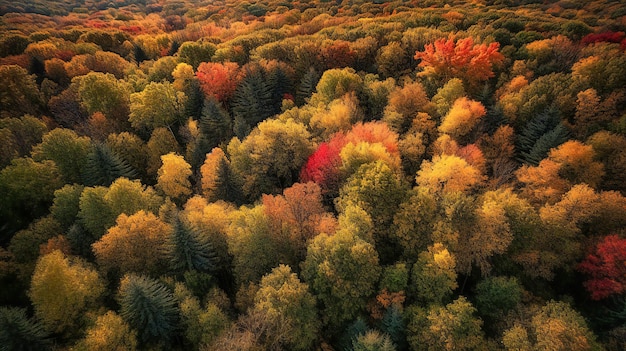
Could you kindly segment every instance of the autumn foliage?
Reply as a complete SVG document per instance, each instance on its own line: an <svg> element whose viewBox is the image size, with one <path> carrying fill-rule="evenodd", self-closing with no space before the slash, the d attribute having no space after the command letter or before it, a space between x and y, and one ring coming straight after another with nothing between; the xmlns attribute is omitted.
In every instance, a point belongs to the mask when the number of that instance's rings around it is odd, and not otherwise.
<svg viewBox="0 0 626 351"><path fill-rule="evenodd" d="M475 85L494 76L493 67L502 63L505 57L499 52L500 45L496 42L488 44L475 44L473 37L456 40L452 38L447 39L443 38L425 46L424 51L417 51L414 58L420 60L419 66L424 68L423 73L427 75L434 75L442 78L446 80L456 77L461 78L471 85Z"/></svg>
<svg viewBox="0 0 626 351"><path fill-rule="evenodd" d="M597 300L603 299L615 295L620 295L626 292L626 239L621 238L617 235L610 235L603 238L603 240L597 244L594 251L588 255L585 259L578 267L579 270L587 274L590 278L584 285L591 295L592 299Z"/></svg>

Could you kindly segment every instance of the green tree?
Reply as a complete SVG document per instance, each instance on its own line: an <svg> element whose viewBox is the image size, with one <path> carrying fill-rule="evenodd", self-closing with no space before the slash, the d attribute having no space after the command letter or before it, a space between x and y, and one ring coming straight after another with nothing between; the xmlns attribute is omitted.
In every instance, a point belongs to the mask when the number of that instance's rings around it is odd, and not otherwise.
<svg viewBox="0 0 626 351"><path fill-rule="evenodd" d="M50 342L47 338L48 334L43 324L39 321L33 318L27 318L26 309L15 307L0 307L0 349L8 351L27 351L46 350L50 349Z"/></svg>
<svg viewBox="0 0 626 351"><path fill-rule="evenodd" d="M108 186L120 177L131 178L137 177L137 172L129 163L122 159L105 144L94 144L92 151L87 155L85 164L81 171L84 182L88 186L101 185Z"/></svg>
<svg viewBox="0 0 626 351"><path fill-rule="evenodd" d="M259 289L256 294L254 308L262 311L271 319L277 319L291 327L292 331L285 342L285 346L292 350L308 350L318 337L319 321L317 314L315 297L308 291L308 285L301 282L289 266L279 265L261 279Z"/></svg>
<svg viewBox="0 0 626 351"><path fill-rule="evenodd" d="M92 150L91 140L87 137L79 137L73 130L61 128L57 128L45 134L43 137L42 143L34 147L33 152L33 158L38 161L47 160L52 160L56 164L66 183L77 183L81 181L81 173L87 162L87 157Z"/></svg>
<svg viewBox="0 0 626 351"><path fill-rule="evenodd" d="M195 348L200 347L205 347L211 344L228 325L229 321L228 317L214 302L207 302L206 307L202 307L198 298L192 295L181 283L177 283L175 289L175 296L179 302L181 324L184 329L184 333L186 340Z"/></svg>
<svg viewBox="0 0 626 351"><path fill-rule="evenodd" d="M0 129L8 130L10 132L11 136L10 142L5 145L8 149L12 143L14 143L17 156L25 156L29 154L33 146L41 142L43 135L47 132L48 128L42 119L29 115L24 115L17 118L4 118L0 119Z"/></svg>
<svg viewBox="0 0 626 351"><path fill-rule="evenodd" d="M35 75L29 75L27 70L17 65L2 65L0 68L0 79L3 83L0 89L0 116L4 117L19 117L25 114L37 115L43 107L43 97L35 80Z"/></svg>
<svg viewBox="0 0 626 351"><path fill-rule="evenodd" d="M499 276L497 277L490 277L486 278L477 284L475 290L475 304L479 314L483 317L486 323L492 324L504 318L508 312L517 308L522 299L523 288L516 278Z"/></svg>
<svg viewBox="0 0 626 351"><path fill-rule="evenodd" d="M432 244L432 233L436 224L437 218L438 205L435 196L426 189L421 187L416 187L409 191L404 202L399 205L394 217L390 235L395 239L402 248L404 253L403 256L408 260L414 259L418 254L426 249L428 245Z"/></svg>
<svg viewBox="0 0 626 351"><path fill-rule="evenodd" d="M188 271L193 270L201 272L213 272L217 270L219 259L216 254L209 237L198 228L184 222L177 218L173 224L173 229L172 233L167 239L165 251L170 262L170 267L177 272Z"/></svg>
<svg viewBox="0 0 626 351"><path fill-rule="evenodd" d="M184 62L192 66L195 71L202 62L210 62L212 57L215 52L217 48L213 43L207 42L197 42L184 42L179 48L177 53L178 55L178 59L180 62Z"/></svg>
<svg viewBox="0 0 626 351"><path fill-rule="evenodd" d="M292 120L285 121L275 120L267 120L262 122L241 142L235 138L228 144L228 152L231 158L231 165L234 171L242 178L244 193L251 199L256 199L263 193L274 194L294 183L298 178L300 170L313 150L313 144L310 139L310 135L305 126Z"/></svg>
<svg viewBox="0 0 626 351"><path fill-rule="evenodd" d="M118 294L118 301L121 307L120 312L121 317L134 329L138 331L139 342L156 344L160 342L167 343L175 336L175 332L179 324L179 317L180 311L175 298L171 291L162 283L158 281L147 277L131 274L123 277L120 283Z"/></svg>
<svg viewBox="0 0 626 351"><path fill-rule="evenodd" d="M125 126L129 111L130 103L130 88L128 84L115 78L112 74L96 72L91 72L83 76L76 77L72 80L72 84L78 85L78 95L80 103L87 111L91 115L96 112L102 112L106 117L115 121L121 126Z"/></svg>
<svg viewBox="0 0 626 351"><path fill-rule="evenodd" d="M315 237L309 245L306 259L302 265L302 275L323 306L322 314L324 323L331 330L357 317L364 309L367 301L374 293L381 271L377 254L373 246L357 236L354 232L347 230L339 230L335 235L321 234Z"/></svg>
<svg viewBox="0 0 626 351"><path fill-rule="evenodd" d="M0 203L0 218L6 226L1 230L2 234L20 229L35 218L42 216L52 203L54 196L54 191L62 187L61 175L53 161L34 162L31 158L17 158L12 161L10 165L0 171L0 193L3 194L3 199Z"/></svg>
<svg viewBox="0 0 626 351"><path fill-rule="evenodd" d="M444 303L451 297L453 290L457 288L456 261L454 255L449 252L446 247L439 243L435 243L433 246L429 246L428 250L419 254L417 262L414 265L411 274L412 285L416 299L426 306L433 304L440 304Z"/></svg>
<svg viewBox="0 0 626 351"><path fill-rule="evenodd" d="M427 318L428 322L428 327L423 333L423 340L428 346L428 350L476 350L485 346L485 342L482 330L481 331L482 320L475 316L476 310L472 305L465 297L461 296L456 300L444 307L435 306L429 310Z"/></svg>
<svg viewBox="0 0 626 351"><path fill-rule="evenodd" d="M171 83L167 82L159 83L155 82L151 82L140 92L134 93L130 95L130 110L129 121L134 128L139 130L146 129L151 131L159 127L165 127L171 130L173 125L179 123L183 116L186 97L184 93L175 90Z"/></svg>
<svg viewBox="0 0 626 351"><path fill-rule="evenodd" d="M66 185L54 192L54 198L52 206L50 207L50 211L53 218L59 222L64 229L68 229L76 220L80 209L79 204L81 195L84 189L83 185L74 184L72 185Z"/></svg>
<svg viewBox="0 0 626 351"><path fill-rule="evenodd" d="M462 80L458 78L453 78L448 81L443 87L437 89L437 93L433 96L432 101L436 108L437 112L440 116L445 116L449 111L456 100L466 95Z"/></svg>
<svg viewBox="0 0 626 351"><path fill-rule="evenodd" d="M312 101L318 102L328 103L348 93L353 92L358 93L362 91L363 87L363 81L352 68L346 68L340 69L336 68L334 69L330 69L325 71L319 80L316 87L316 93L311 98Z"/></svg>
<svg viewBox="0 0 626 351"><path fill-rule="evenodd" d="M199 133L194 144L190 159L191 164L194 169L198 169L204 161L207 154L222 142L228 140L232 133L232 126L231 119L226 110L220 105L218 101L212 98L206 98L204 102L198 125Z"/></svg>
<svg viewBox="0 0 626 351"><path fill-rule="evenodd" d="M33 274L29 294L34 308L35 314L45 325L47 330L57 333L61 333L67 336L77 334L81 328L81 322L88 310L98 307L97 301L104 292L104 287L103 283L95 270L90 268L84 263L77 259L67 257L59 251L55 251L40 258Z"/></svg>
<svg viewBox="0 0 626 351"><path fill-rule="evenodd" d="M290 262L289 258L294 257L288 241L281 232L273 233L270 226L269 220L262 205L251 208L242 207L239 211L233 213L228 238L228 251L233 257L233 272L238 285L250 282L256 283L273 268L282 263L292 265L298 262ZM254 260L249 259L254 256Z"/></svg>
<svg viewBox="0 0 626 351"><path fill-rule="evenodd" d="M336 205L340 213L350 204L358 206L367 212L371 219L374 227L374 241L382 262L388 263L394 261L396 257L396 247L397 243L393 242L393 238L390 234L389 228L393 223L393 218L396 211L405 198L407 191L406 187L401 178L396 174L382 160L362 165L347 181L340 191L339 197L336 201Z"/></svg>

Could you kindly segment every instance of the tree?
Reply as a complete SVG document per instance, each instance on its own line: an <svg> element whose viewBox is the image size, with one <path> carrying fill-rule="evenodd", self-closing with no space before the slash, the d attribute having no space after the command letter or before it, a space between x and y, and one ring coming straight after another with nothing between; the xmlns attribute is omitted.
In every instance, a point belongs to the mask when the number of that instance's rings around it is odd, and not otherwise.
<svg viewBox="0 0 626 351"><path fill-rule="evenodd" d="M171 235L168 236L165 246L165 251L170 263L170 267L176 272L190 271L207 272L213 272L217 270L218 266L218 258L212 245L209 237L198 228L184 222L178 217L173 224Z"/></svg>
<svg viewBox="0 0 626 351"><path fill-rule="evenodd" d="M279 112L280 110L273 98L271 82L265 71L259 66L252 66L245 69L245 75L238 85L234 93L231 103L232 110L235 117L234 126L235 135L242 140L248 133L248 131L255 127L258 123Z"/></svg>
<svg viewBox="0 0 626 351"><path fill-rule="evenodd" d="M307 257L302 266L302 274L323 306L322 314L324 323L331 331L343 323L354 319L365 307L367 299L373 295L381 270L379 266L378 256L373 246L357 236L354 232L347 230L341 230L333 235L321 234L315 237L308 246Z"/></svg>
<svg viewBox="0 0 626 351"><path fill-rule="evenodd" d="M460 98L466 96L466 93L463 84L462 80L458 78L452 78L442 87L438 89L436 94L432 98L432 102L435 106L438 114L441 116L447 115L453 104Z"/></svg>
<svg viewBox="0 0 626 351"><path fill-rule="evenodd" d="M353 68L348 68L337 69L337 68L326 70L318 82L316 88L316 93L311 97L311 101L328 103L350 92L354 92L358 95L362 88L363 83L361 78L356 73Z"/></svg>
<svg viewBox="0 0 626 351"><path fill-rule="evenodd" d="M15 151L17 152L17 156L25 156L29 154L33 146L41 142L43 136L48 130L48 128L42 119L29 115L24 115L19 118L4 118L0 119L0 129L8 130L12 136L11 142L7 144L7 148L11 143L15 143Z"/></svg>
<svg viewBox="0 0 626 351"><path fill-rule="evenodd" d="M191 167L184 159L183 157L170 152L169 154L161 156L162 165L159 169L157 183L156 187L162 191L165 195L177 200L182 200L191 194L191 185L189 178L192 174Z"/></svg>
<svg viewBox="0 0 626 351"><path fill-rule="evenodd" d="M552 300L542 307L532 317L531 321L522 321L528 325L518 324L504 333L503 338L507 350L514 350L523 347L530 347L529 349L542 351L553 350L559 351L571 350L575 351L582 350L601 350L602 348L596 343L594 334L588 329L585 319L567 303Z"/></svg>
<svg viewBox="0 0 626 351"><path fill-rule="evenodd" d="M471 132L479 122L481 118L485 116L486 111L483 105L479 102L462 97L456 100L448 112L444 117L441 124L438 128L441 132L449 134L458 140Z"/></svg>
<svg viewBox="0 0 626 351"><path fill-rule="evenodd" d="M73 184L75 185L66 185L54 192L54 198L52 206L50 207L50 211L53 218L58 221L61 226L65 229L68 229L76 220L80 209L79 204L80 197L84 187L81 185Z"/></svg>
<svg viewBox="0 0 626 351"><path fill-rule="evenodd" d="M479 314L484 318L485 322L492 323L500 320L504 320L508 312L515 309L521 303L523 291L522 287L516 278L499 276L495 277L488 277L478 283L475 289L476 291L475 304Z"/></svg>
<svg viewBox="0 0 626 351"><path fill-rule="evenodd" d="M143 128L150 130L160 127L165 127L171 130L173 125L179 122L183 116L186 97L184 93L175 90L170 82L159 83L151 82L140 92L134 93L130 95L130 110L129 121L134 128L140 130Z"/></svg>
<svg viewBox="0 0 626 351"><path fill-rule="evenodd" d="M407 189L399 177L382 160L364 164L351 176L340 190L340 194L336 202L337 209L340 213L349 205L355 205L366 211L370 217L374 226L374 240L382 262L388 263L394 261L396 254L396 243L392 241L393 237L388 229L392 225L395 212L399 205L403 202Z"/></svg>
<svg viewBox="0 0 626 351"><path fill-rule="evenodd" d="M204 163L200 169L201 177L201 188L204 196L211 201L223 200L240 205L244 202L244 198L239 180L233 172L230 161L226 157L221 148L214 148L211 152L207 154Z"/></svg>
<svg viewBox="0 0 626 351"><path fill-rule="evenodd" d="M179 302L181 326L184 328L184 334L187 341L192 346L196 348L200 346L202 348L212 344L212 343L228 325L229 321L228 316L214 303L209 301L203 309L197 297L192 295L190 291L181 283L177 283L174 292L175 296Z"/></svg>
<svg viewBox="0 0 626 351"><path fill-rule="evenodd" d="M74 335L80 330L81 320L85 317L85 313L90 309L96 308L98 300L104 291L104 286L97 272L79 260L67 257L59 251L55 251L40 258L33 273L29 295L33 304L36 316L41 319L48 331L70 335Z"/></svg>
<svg viewBox="0 0 626 351"><path fill-rule="evenodd" d="M231 165L236 174L240 176L243 182L243 190L249 199L257 199L262 193L271 194L276 193L294 183L297 179L299 171L313 150L313 145L310 139L310 135L305 126L292 120L284 122L279 120L267 120L262 122L241 142L235 138L228 144L228 152L231 158Z"/></svg>
<svg viewBox="0 0 626 351"><path fill-rule="evenodd" d="M452 78L457 77L463 79L470 87L475 87L481 82L493 77L494 76L493 67L499 65L503 62L504 57L498 50L500 45L496 41L488 45L484 44L475 44L472 37L456 40L452 38L447 39L443 38L437 40L432 44L425 45L424 51L417 51L414 58L421 60L419 66L424 68L423 75L431 75L447 81Z"/></svg>
<svg viewBox="0 0 626 351"><path fill-rule="evenodd" d="M142 210L129 216L123 213L117 218L115 226L111 227L103 237L92 245L98 263L105 271L112 272L122 275L129 272L149 274L158 274L164 270L166 266L162 253L163 253L168 239L172 234L172 228L154 215Z"/></svg>
<svg viewBox="0 0 626 351"><path fill-rule="evenodd" d="M395 351L396 348L390 337L386 334L382 334L379 332L374 330L370 330L365 333L357 337L352 343L352 350L357 351Z"/></svg>
<svg viewBox="0 0 626 351"><path fill-rule="evenodd" d="M388 99L388 103L384 110L383 121L388 124L393 131L400 134L405 133L411 127L411 123L416 116L421 112L429 114L433 113L433 106L429 100L423 85L418 82L408 82L402 87L397 87L389 93Z"/></svg>
<svg viewBox="0 0 626 351"><path fill-rule="evenodd" d="M33 156L36 161L51 160L56 164L66 183L78 183L81 179L81 171L86 165L88 155L91 151L92 146L91 141L88 137L79 137L72 129L57 128L45 134L41 144L37 145L33 150Z"/></svg>
<svg viewBox="0 0 626 351"><path fill-rule="evenodd" d="M167 343L174 337L179 321L179 308L176 300L173 294L165 285L158 281L144 276L131 274L123 277L120 283L118 294L118 301L121 307L120 312L121 317L133 328L138 331L139 340L143 343L155 343L162 342Z"/></svg>
<svg viewBox="0 0 626 351"><path fill-rule="evenodd" d="M54 191L63 186L61 176L55 164L51 161L36 162L29 158L17 158L12 161L10 165L0 171L0 191L3 195L3 199L0 203L0 217L7 227L1 231L14 231L24 227L33 219L42 216L53 202Z"/></svg>
<svg viewBox="0 0 626 351"><path fill-rule="evenodd" d="M318 335L319 321L317 314L315 297L308 291L308 285L301 282L289 266L280 265L262 278L256 295L254 308L264 312L269 319L277 319L291 327L292 331L285 342L286 346L293 350L308 350L316 339Z"/></svg>
<svg viewBox="0 0 626 351"><path fill-rule="evenodd" d="M298 263L293 261L294 253L288 240L282 232L273 233L268 219L262 204L251 208L242 207L231 216L232 220L228 232L228 251L233 257L233 271L237 285L247 284L249 282L257 283L266 274L280 264L296 265Z"/></svg>
<svg viewBox="0 0 626 351"><path fill-rule="evenodd" d="M39 321L35 319L27 317L26 309L15 307L0 307L0 343L3 350L29 351L42 350L47 350L51 347L48 338L48 333L45 329L44 325Z"/></svg>
<svg viewBox="0 0 626 351"><path fill-rule="evenodd" d="M197 69L196 76L200 83L201 88L207 97L212 97L225 104L232 96L241 78L239 71L239 64L232 62L217 63L211 62L201 62Z"/></svg>
<svg viewBox="0 0 626 351"><path fill-rule="evenodd" d="M107 136L105 144L107 145L110 150L120 158L122 162L126 162L141 175L141 178L144 179L146 175L146 171L148 160L146 145L144 141L135 134L128 132L123 132L121 133L112 133Z"/></svg>
<svg viewBox="0 0 626 351"><path fill-rule="evenodd" d="M115 121L120 126L124 126L128 117L130 102L130 87L124 82L117 79L112 74L96 72L90 72L84 76L75 77L72 81L72 85L78 85L78 94L79 100L90 116L96 112L101 112L107 117Z"/></svg>
<svg viewBox="0 0 626 351"><path fill-rule="evenodd" d="M27 70L17 65L2 65L0 68L0 81L4 82L0 90L0 116L4 117L19 117L25 114L37 115L41 110L43 106L43 97L37 85L34 75L29 75Z"/></svg>
<svg viewBox="0 0 626 351"><path fill-rule="evenodd" d="M457 156L449 155L434 156L432 161L424 161L420 170L417 174L416 180L419 185L427 188L434 192L440 193L465 192L476 186L480 185L484 178L480 171L470 165L463 159Z"/></svg>
<svg viewBox="0 0 626 351"><path fill-rule="evenodd" d="M95 325L87 330L85 338L80 341L76 347L77 350L92 351L104 351L108 350L123 351L134 351L137 347L137 332L130 329L130 327L119 315L112 311L108 311L106 314L96 317Z"/></svg>
<svg viewBox="0 0 626 351"><path fill-rule="evenodd" d="M376 56L376 62L378 67L378 71L385 77L393 77L398 78L402 71L402 70L407 68L408 58L405 49L401 47L401 43L394 41L380 48Z"/></svg>
<svg viewBox="0 0 626 351"><path fill-rule="evenodd" d="M578 270L587 274L590 278L584 284L586 289L591 295L592 299L597 300L604 299L614 295L618 295L626 292L626 273L624 270L626 259L626 240L616 235L610 235L605 237L595 246L595 251L586 256L583 262L578 265Z"/></svg>
<svg viewBox="0 0 626 351"><path fill-rule="evenodd" d="M175 153L180 154L180 145L171 131L164 127L160 127L153 130L149 139L146 145L147 149L148 164L147 175L157 175L158 171L162 164L161 156L170 153Z"/></svg>
<svg viewBox="0 0 626 351"><path fill-rule="evenodd" d="M408 260L414 260L420 252L426 250L427 246L432 244L432 233L436 224L438 207L437 201L434 195L425 188L421 187L416 187L409 191L404 201L398 207L393 219L393 225L391 228L391 236L403 248L403 257Z"/></svg>
<svg viewBox="0 0 626 351"><path fill-rule="evenodd" d="M458 299L449 304L444 307L436 306L430 309L427 317L428 323L428 327L423 333L424 341L428 346L428 350L474 350L483 346L485 342L482 330L482 320L475 316L476 310L468 300L461 295Z"/></svg>
<svg viewBox="0 0 626 351"><path fill-rule="evenodd" d="M184 42L179 48L177 53L178 55L178 60L181 62L185 62L193 67L193 69L198 69L199 65L202 63L211 61L211 58L215 52L217 48L213 43L207 42Z"/></svg>
<svg viewBox="0 0 626 351"><path fill-rule="evenodd" d="M335 220L332 216L325 211L322 203L321 190L317 184L311 182L307 183L296 183L283 191L283 195L262 195L262 202L273 232L283 232L287 235L291 245L296 252L296 260L299 261L305 258L307 243L316 235L320 233L320 229L326 224L325 222Z"/></svg>
<svg viewBox="0 0 626 351"><path fill-rule="evenodd" d="M137 172L129 163L122 159L116 154L105 144L94 144L92 151L86 157L84 168L82 168L82 175L85 184L90 186L101 185L107 186L111 184L117 179L122 177L131 179L137 177Z"/></svg>
<svg viewBox="0 0 626 351"><path fill-rule="evenodd" d="M457 288L456 259L441 243L436 243L428 248L428 250L420 253L417 261L414 265L411 274L412 287L415 289L414 293L416 298L425 306L445 303L451 296L453 290Z"/></svg>
<svg viewBox="0 0 626 351"><path fill-rule="evenodd" d="M232 124L231 118L225 109L221 107L218 101L212 98L206 98L204 102L198 125L199 134L195 141L191 155L190 162L194 169L198 169L204 161L207 154L221 143L229 139L232 134Z"/></svg>

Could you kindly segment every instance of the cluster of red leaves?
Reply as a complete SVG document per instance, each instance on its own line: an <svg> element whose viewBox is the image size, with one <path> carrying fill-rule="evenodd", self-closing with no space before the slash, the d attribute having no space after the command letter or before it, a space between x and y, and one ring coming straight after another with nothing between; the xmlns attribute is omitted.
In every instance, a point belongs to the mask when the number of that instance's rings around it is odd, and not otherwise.
<svg viewBox="0 0 626 351"><path fill-rule="evenodd" d="M600 42L620 43L626 38L626 34L623 32L618 32L606 31L608 32L597 33L593 33L589 34L582 38L581 42L586 45L588 44Z"/></svg>
<svg viewBox="0 0 626 351"><path fill-rule="evenodd" d="M583 262L579 264L578 269L592 277L583 284L591 295L591 299L598 300L603 299L613 295L617 295L626 292L626 239L623 239L616 235L611 235L606 237L597 245L594 253L589 254Z"/></svg>

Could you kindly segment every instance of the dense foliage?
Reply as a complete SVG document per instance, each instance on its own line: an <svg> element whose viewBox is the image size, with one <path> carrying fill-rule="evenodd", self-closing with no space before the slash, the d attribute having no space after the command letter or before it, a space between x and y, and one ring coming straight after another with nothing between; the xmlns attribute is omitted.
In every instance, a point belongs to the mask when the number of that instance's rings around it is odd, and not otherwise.
<svg viewBox="0 0 626 351"><path fill-rule="evenodd" d="M503 350L626 350L626 6L623 1L521 0L376 0L314 1L234 0L0 1L0 350Z"/></svg>

